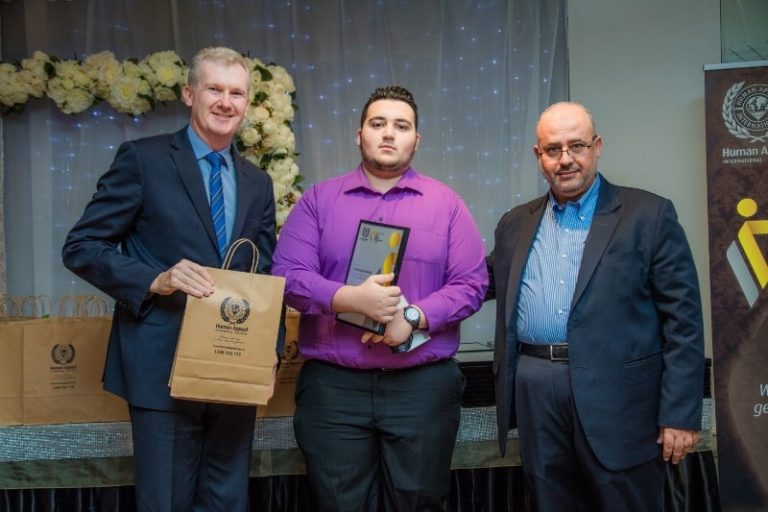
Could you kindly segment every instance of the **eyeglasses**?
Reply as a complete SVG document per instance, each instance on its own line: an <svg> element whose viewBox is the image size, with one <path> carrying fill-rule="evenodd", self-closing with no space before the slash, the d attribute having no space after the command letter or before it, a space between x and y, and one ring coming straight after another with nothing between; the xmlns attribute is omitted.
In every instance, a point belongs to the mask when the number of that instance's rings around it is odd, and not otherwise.
<svg viewBox="0 0 768 512"><path fill-rule="evenodd" d="M557 146L548 146L540 150L540 153L542 153L553 159L560 159L563 153L567 152L571 156L577 156L586 152L586 150L592 147L598 135L594 135L592 139L592 143L588 144L584 142L574 142L570 144L565 148Z"/></svg>

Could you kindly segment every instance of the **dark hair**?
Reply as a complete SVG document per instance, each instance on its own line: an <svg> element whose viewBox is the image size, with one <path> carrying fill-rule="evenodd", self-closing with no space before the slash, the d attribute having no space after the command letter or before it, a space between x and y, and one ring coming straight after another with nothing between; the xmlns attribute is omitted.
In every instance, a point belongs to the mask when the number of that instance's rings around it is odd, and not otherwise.
<svg viewBox="0 0 768 512"><path fill-rule="evenodd" d="M376 101L386 99L402 101L409 105L412 109L414 113L414 120L415 128L418 129L418 110L412 94L408 90L403 87L393 85L389 86L376 88L365 104L362 111L360 125L362 128L366 118L368 109L371 104Z"/></svg>

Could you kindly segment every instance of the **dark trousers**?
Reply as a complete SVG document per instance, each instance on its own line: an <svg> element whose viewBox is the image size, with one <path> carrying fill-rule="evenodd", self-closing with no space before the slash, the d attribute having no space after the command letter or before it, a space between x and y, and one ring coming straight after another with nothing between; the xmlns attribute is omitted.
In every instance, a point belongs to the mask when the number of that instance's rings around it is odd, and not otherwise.
<svg viewBox="0 0 768 512"><path fill-rule="evenodd" d="M381 510L403 512L444 510L448 502L450 487L450 465L460 419L460 405L465 379L454 360L445 360L433 364L397 371L349 369L317 361L305 361L297 383L294 422L296 439L305 456L309 482L320 510L342 512L373 512Z"/></svg>
<svg viewBox="0 0 768 512"><path fill-rule="evenodd" d="M664 480L664 465L660 449L659 457L641 465L621 471L609 471L597 460L586 438L574 406L568 364L520 355L516 377L516 403L520 452L532 509L539 512L616 512L649 512L661 510ZM621 429L623 425L615 425L615 429ZM613 421L607 416L606 422Z"/></svg>
<svg viewBox="0 0 768 512"><path fill-rule="evenodd" d="M197 511L246 512L248 508L248 481L255 417L255 407L177 401L177 409L173 411L159 411L130 406L133 440L137 509L142 512L166 511L183 512Z"/></svg>

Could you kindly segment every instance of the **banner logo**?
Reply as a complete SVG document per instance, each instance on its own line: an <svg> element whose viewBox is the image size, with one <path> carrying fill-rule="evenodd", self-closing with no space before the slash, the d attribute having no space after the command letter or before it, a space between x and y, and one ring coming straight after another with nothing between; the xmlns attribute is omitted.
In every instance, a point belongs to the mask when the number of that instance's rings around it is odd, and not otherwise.
<svg viewBox="0 0 768 512"><path fill-rule="evenodd" d="M730 87L725 95L722 107L722 116L726 127L731 134L740 139L749 139L749 142L768 142L768 84L753 84L745 87L745 81L735 83Z"/></svg>
<svg viewBox="0 0 768 512"><path fill-rule="evenodd" d="M222 302L220 309L220 315L223 320L232 324L240 324L246 321L250 313L250 305L246 299L236 299L231 297L227 297Z"/></svg>
<svg viewBox="0 0 768 512"><path fill-rule="evenodd" d="M726 252L727 259L732 270L750 307L754 306L759 294L768 284L768 264L765 256L759 247L756 238L760 235L768 235L768 219L764 220L746 220L738 232L737 239L732 242ZM757 211L757 205L755 201L749 198L744 198L737 203L737 212L746 219L753 217Z"/></svg>

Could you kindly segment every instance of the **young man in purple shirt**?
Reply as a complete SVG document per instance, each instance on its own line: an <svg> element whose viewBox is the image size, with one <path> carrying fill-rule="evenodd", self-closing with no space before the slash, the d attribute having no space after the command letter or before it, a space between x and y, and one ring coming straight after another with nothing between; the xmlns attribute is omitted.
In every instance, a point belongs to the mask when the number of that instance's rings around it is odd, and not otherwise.
<svg viewBox="0 0 768 512"><path fill-rule="evenodd" d="M353 171L317 184L305 193L284 224L274 258L274 274L286 276L286 302L302 312L298 345L305 361L297 386L294 424L297 441L305 456L310 483L321 510L345 511L378 510L407 511L444 510L448 500L450 463L460 418L460 402L465 380L453 357L459 346L459 322L479 309L487 287L484 247L478 230L463 200L447 186L409 167L419 142L417 107L410 92L400 86L377 88L364 106L357 138L363 162ZM411 228L396 287L389 285L394 274L373 275L358 286L344 284L360 220L365 220ZM336 320L336 313L360 313L387 326L381 337ZM415 329L429 336L429 340L416 348L405 350ZM411 305L400 306L401 293Z"/></svg>

